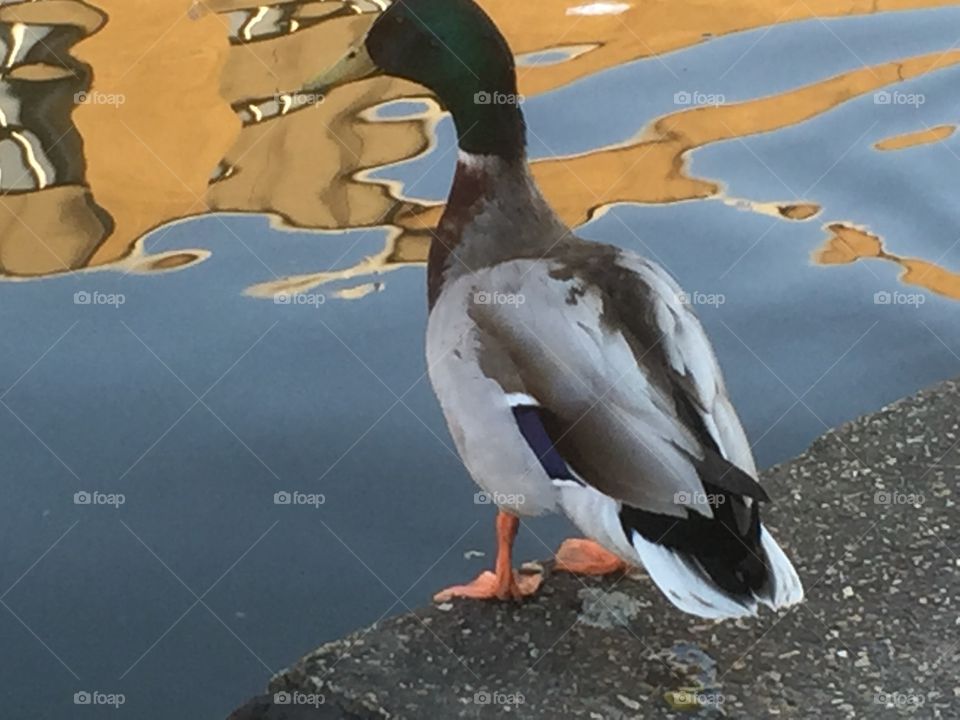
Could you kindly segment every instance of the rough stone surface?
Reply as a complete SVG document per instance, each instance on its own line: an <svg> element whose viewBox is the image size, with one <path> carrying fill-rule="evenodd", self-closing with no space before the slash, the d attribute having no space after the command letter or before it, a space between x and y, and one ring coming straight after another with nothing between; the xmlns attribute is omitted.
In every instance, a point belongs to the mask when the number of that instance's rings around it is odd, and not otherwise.
<svg viewBox="0 0 960 720"><path fill-rule="evenodd" d="M950 381L827 434L798 459L765 472L764 483L776 503L767 509L768 523L796 563L808 591L805 603L785 613L743 621L714 623L683 615L665 601L645 576L585 579L549 572L539 597L521 605L457 601L444 611L431 607L391 619L320 648L271 680L269 691L323 693L323 706L298 715L264 696L233 716L239 720L350 718L490 718L628 720L639 718L960 718L960 521L956 507L960 469L960 384Z"/></svg>

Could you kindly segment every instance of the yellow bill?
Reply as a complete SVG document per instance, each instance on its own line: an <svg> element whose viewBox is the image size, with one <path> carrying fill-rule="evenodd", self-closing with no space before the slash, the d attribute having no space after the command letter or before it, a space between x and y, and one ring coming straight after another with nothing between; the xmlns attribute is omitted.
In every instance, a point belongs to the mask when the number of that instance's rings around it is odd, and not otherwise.
<svg viewBox="0 0 960 720"><path fill-rule="evenodd" d="M329 69L306 84L303 90L310 93L325 93L332 88L350 82L381 74L380 70L371 58L362 40L358 45L353 47L336 63Z"/></svg>

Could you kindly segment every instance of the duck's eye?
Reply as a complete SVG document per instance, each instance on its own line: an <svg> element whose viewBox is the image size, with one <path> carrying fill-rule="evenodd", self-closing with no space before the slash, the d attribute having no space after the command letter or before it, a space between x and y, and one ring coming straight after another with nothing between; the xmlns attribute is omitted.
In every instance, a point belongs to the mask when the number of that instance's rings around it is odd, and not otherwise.
<svg viewBox="0 0 960 720"><path fill-rule="evenodd" d="M358 52L354 49L347 54L348 59L352 59L356 57Z"/></svg>

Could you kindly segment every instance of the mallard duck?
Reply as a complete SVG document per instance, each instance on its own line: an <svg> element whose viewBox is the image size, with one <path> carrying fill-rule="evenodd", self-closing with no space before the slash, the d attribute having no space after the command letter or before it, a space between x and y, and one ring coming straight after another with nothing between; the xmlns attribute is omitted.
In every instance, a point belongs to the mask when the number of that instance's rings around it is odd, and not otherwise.
<svg viewBox="0 0 960 720"><path fill-rule="evenodd" d="M382 73L410 80L431 90L453 117L460 154L449 199L429 251L427 354L429 375L454 442L469 473L498 506L496 567L469 583L440 592L435 598L521 598L536 592L542 578L512 569L511 550L521 517L563 511L587 538L565 541L557 553L557 569L598 575L641 565L670 602L683 611L711 619L753 615L761 603L777 610L802 600L802 585L791 563L760 520L760 506L769 498L759 483L750 445L729 397L710 342L675 280L661 266L628 251L576 237L545 201L532 178L526 157L526 126L520 107L513 54L492 20L472 0L395 0L340 62L304 89L324 92L338 84Z"/></svg>

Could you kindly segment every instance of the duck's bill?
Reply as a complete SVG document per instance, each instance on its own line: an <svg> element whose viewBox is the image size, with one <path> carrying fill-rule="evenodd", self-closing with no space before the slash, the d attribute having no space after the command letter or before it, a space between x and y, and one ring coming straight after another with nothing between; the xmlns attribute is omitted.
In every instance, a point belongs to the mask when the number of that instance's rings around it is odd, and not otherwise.
<svg viewBox="0 0 960 720"><path fill-rule="evenodd" d="M346 83L382 74L380 69L371 58L362 40L358 45L353 47L332 67L306 84L304 90L309 93L325 93L331 89Z"/></svg>

